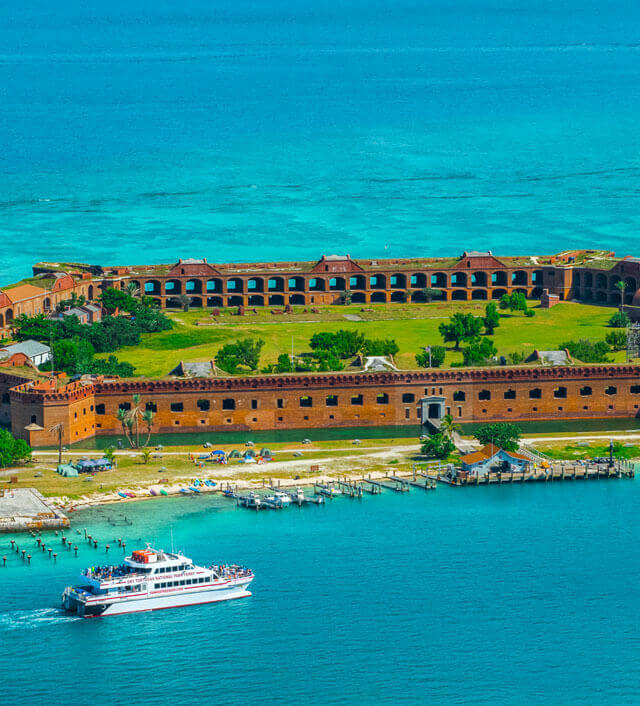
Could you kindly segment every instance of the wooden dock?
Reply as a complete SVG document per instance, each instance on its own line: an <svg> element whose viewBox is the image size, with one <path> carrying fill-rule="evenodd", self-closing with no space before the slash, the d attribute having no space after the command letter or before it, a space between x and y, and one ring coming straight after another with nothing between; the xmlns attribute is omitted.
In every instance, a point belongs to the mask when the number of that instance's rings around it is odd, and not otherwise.
<svg viewBox="0 0 640 706"><path fill-rule="evenodd" d="M401 479L396 476L390 477L388 476L384 478L392 482L386 482L383 480L374 480L370 478L365 479L365 482L377 487L381 490L385 489L397 492L409 492L410 488L406 480L407 479Z"/></svg>
<svg viewBox="0 0 640 706"><path fill-rule="evenodd" d="M525 471L494 471L481 475L470 474L466 475L458 474L452 478L441 477L439 480L455 486L480 485L486 485L507 483L550 482L577 480L588 480L633 478L635 474L634 464L626 461L617 461L613 464L557 464L548 469L537 469Z"/></svg>

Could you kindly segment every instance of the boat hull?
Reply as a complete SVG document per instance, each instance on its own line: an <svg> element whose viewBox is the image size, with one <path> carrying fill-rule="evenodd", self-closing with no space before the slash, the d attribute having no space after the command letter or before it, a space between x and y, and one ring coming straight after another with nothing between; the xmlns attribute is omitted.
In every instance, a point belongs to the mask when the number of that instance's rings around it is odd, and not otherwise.
<svg viewBox="0 0 640 706"><path fill-rule="evenodd" d="M66 611L75 613L81 617L89 618L94 617L105 617L133 613L144 612L226 601L251 596L247 588L250 582L223 588L208 590L186 591L169 595L146 595L138 598L109 602L87 601L79 601L67 596L63 597L63 607Z"/></svg>

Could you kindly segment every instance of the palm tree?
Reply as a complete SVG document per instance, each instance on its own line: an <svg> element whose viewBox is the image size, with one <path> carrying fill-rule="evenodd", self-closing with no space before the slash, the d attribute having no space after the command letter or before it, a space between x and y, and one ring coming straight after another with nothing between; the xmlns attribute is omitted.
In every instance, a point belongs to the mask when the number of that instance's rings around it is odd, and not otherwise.
<svg viewBox="0 0 640 706"><path fill-rule="evenodd" d="M183 311L188 312L191 300L190 299L186 294L182 294L177 297L177 298L183 308Z"/></svg>
<svg viewBox="0 0 640 706"><path fill-rule="evenodd" d="M151 455L151 450L147 448L144 448L141 453L142 458L144 463L146 464L149 462Z"/></svg>
<svg viewBox="0 0 640 706"><path fill-rule="evenodd" d="M140 289L135 282L131 281L126 285L125 290L126 293L133 297L138 297L140 294Z"/></svg>
<svg viewBox="0 0 640 706"><path fill-rule="evenodd" d="M132 448L140 448L140 424L142 420L146 424L147 438L143 446L148 444L151 434L154 417L153 411L149 410L143 410L141 403L141 398L139 394L134 394L132 397L133 406L129 409L118 408L117 418L121 423L124 435Z"/></svg>
<svg viewBox="0 0 640 706"><path fill-rule="evenodd" d="M113 447L108 447L104 449L103 453L103 457L113 466L115 462L115 451Z"/></svg>
<svg viewBox="0 0 640 706"><path fill-rule="evenodd" d="M116 417L119 422L120 422L122 426L123 433L128 439L127 432L127 427L126 423L127 417L127 412L128 411L119 406Z"/></svg>
<svg viewBox="0 0 640 706"><path fill-rule="evenodd" d="M445 435L449 438L453 438L454 434L461 432L461 426L455 422L453 416L450 414L446 414L442 419L440 428Z"/></svg>
<svg viewBox="0 0 640 706"><path fill-rule="evenodd" d="M352 298L352 294L350 290L346 290L340 293L340 301L343 305L347 305L351 304Z"/></svg>
<svg viewBox="0 0 640 706"><path fill-rule="evenodd" d="M620 294L620 310L622 310L624 303L624 295L627 288L627 284L625 280L620 280L615 283L615 287L619 290Z"/></svg>
<svg viewBox="0 0 640 706"><path fill-rule="evenodd" d="M142 420L145 422L147 430L147 437L144 444L145 448L148 445L152 431L152 427L154 419L154 412L148 409L143 412L142 416Z"/></svg>
<svg viewBox="0 0 640 706"><path fill-rule="evenodd" d="M58 442L58 464L61 465L62 463L62 439L64 427L63 423L57 423L49 428L48 431L51 433L57 434Z"/></svg>
<svg viewBox="0 0 640 706"><path fill-rule="evenodd" d="M140 448L139 437L139 423L142 412L140 404L141 402L141 398L139 394L135 394L132 396L133 406L129 412L130 418L133 420L132 429L135 429L135 444L136 448Z"/></svg>

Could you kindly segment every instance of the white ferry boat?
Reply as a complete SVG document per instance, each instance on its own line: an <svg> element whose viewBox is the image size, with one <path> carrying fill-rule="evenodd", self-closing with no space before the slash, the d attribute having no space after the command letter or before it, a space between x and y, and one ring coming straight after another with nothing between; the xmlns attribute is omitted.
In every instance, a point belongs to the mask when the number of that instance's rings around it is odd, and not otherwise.
<svg viewBox="0 0 640 706"><path fill-rule="evenodd" d="M67 587L62 595L62 606L64 610L75 613L82 617L98 617L208 603L245 597L252 595L247 589L254 577L250 569L236 565L213 565L207 568L195 565L190 559L180 553L170 553L153 549L147 545L146 549L133 551L121 565L94 567L84 569L80 585Z"/></svg>

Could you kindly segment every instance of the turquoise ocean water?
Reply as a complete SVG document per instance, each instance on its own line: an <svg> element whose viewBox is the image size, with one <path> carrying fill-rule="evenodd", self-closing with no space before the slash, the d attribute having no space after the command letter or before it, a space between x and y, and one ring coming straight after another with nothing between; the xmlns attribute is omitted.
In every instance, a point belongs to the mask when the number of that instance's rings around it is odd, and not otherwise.
<svg viewBox="0 0 640 706"><path fill-rule="evenodd" d="M334 251L367 257L451 254L471 247L518 253L595 246L636 253L639 216L640 8L635 1L476 0L428 1L286 0L57 2L24 1L3 6L0 31L0 284L26 276L33 260L62 258L101 262L171 261L181 256L204 256L217 261L310 258ZM0 536L9 566L0 569L0 704L18 704L369 703L492 704L634 704L640 700L637 584L640 572L637 481L459 490L439 488L435 493L336 501L326 507L253 515L211 498L184 498L88 512L74 521L106 542L124 535L130 548L146 538L168 547L170 525L180 547L199 561L239 561L255 568L254 595L246 601L93 621L62 619L55 610L59 593L82 566L105 560L82 544L79 558L60 555L55 566L41 554L26 568L7 550L9 538ZM107 515L132 517L133 527L111 527Z"/></svg>
<svg viewBox="0 0 640 706"><path fill-rule="evenodd" d="M2 704L217 704L240 703L339 704L636 704L640 698L640 611L637 594L640 571L640 534L637 520L640 486L637 481L615 480L457 489L441 486L434 492L388 493L360 501L341 498L319 507L257 513L236 508L231 500L208 497L163 499L84 512L73 521L101 541L98 551L81 542L77 560L60 550L57 564L39 553L32 538L20 540L35 557L27 567L8 550L9 537L0 537L1 554L8 554L8 566L0 569L0 660L3 666ZM106 561L103 543L111 542L109 561L116 561L115 539L125 537L128 551L147 538L169 548L171 526L176 545L199 562L236 561L253 567L256 574L250 598L228 603L92 620L61 617L55 609L59 594L81 567ZM135 522L132 527L112 527L107 520L126 516ZM60 539L48 535L44 541L60 545Z"/></svg>
<svg viewBox="0 0 640 706"><path fill-rule="evenodd" d="M636 1L474 0L315 0L186 0L113 0L109 3L21 1L3 6L0 34L0 242L17 243L16 251L0 256L0 283L26 276L33 260L64 258L97 262L173 261L180 256L205 256L218 261L310 258L334 251L367 257L451 254L467 248L491 248L497 252L554 252L563 248L601 245L625 254L635 250L639 222L640 162L638 157L640 104L640 7Z"/></svg>

